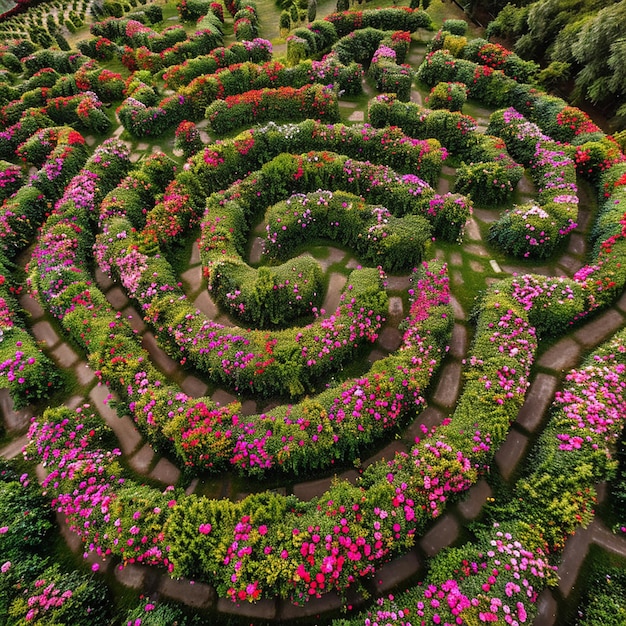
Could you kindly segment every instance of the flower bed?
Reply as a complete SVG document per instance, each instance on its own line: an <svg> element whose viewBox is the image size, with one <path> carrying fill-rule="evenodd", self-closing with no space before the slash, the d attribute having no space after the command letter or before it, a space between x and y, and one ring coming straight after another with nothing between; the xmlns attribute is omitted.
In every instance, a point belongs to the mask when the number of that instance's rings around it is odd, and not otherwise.
<svg viewBox="0 0 626 626"><path fill-rule="evenodd" d="M279 259L288 258L298 246L313 238L330 239L355 250L359 257L371 264L379 265L386 271L397 272L414 268L423 260L426 243L431 237L430 227L424 218L414 215L397 218L383 206L366 205L361 197L346 193L326 191L320 191L307 194L296 194L269 209L266 215L268 235L265 244L265 254L268 258Z"/></svg>
<svg viewBox="0 0 626 626"><path fill-rule="evenodd" d="M163 79L167 88L176 90L188 84L195 78L216 73L218 69L225 68L234 64L249 62L256 63L263 63L271 60L272 47L269 41L257 38L251 41L243 42L236 42L226 47L217 47L208 54L196 56L167 68L163 75Z"/></svg>
<svg viewBox="0 0 626 626"><path fill-rule="evenodd" d="M80 409L75 413L63 408L48 411L40 423L33 422L28 455L45 461L49 474L44 485L53 496L53 505L67 516L70 526L83 538L86 549L104 556L121 556L124 562L162 565L176 576L194 574L215 584L222 594L236 601L277 594L301 603L332 588L342 590L407 543L426 517L439 515L439 509L425 504L442 500L442 495L465 488L464 474L472 470L460 456L441 460L443 449L428 437L412 453L422 475L409 486L400 480L394 487L393 469L386 470L390 478L366 489L341 482L320 500L298 504L295 498L269 494L252 495L237 504L195 497L174 497L120 478L115 451L107 455L93 447L99 432L89 428L93 420ZM432 376L433 340L447 336L450 326L445 268L436 266L421 272L402 349L391 363L377 365L368 378L344 385L333 419L349 425L347 411L358 412L364 438L369 428L390 428L407 395L408 404L421 403L418 384ZM287 440L279 443L287 460L305 448L286 434L291 430L301 439L317 421L309 414L314 405L310 400L301 419L296 413L282 425ZM205 406L196 405L185 419L206 420L204 432L231 416L229 408L208 414ZM326 429L313 428L311 446L337 450L337 443ZM404 362L397 377L390 377L383 368ZM436 477L446 475L446 486L439 490ZM205 555L201 560L188 558L193 553ZM352 437L344 443L353 447L356 440ZM210 549L220 544L224 549ZM399 464L397 471L406 473Z"/></svg>
<svg viewBox="0 0 626 626"><path fill-rule="evenodd" d="M507 109L492 114L488 131L503 137L514 157L531 167L531 175L538 189L537 203L516 207L505 213L491 229L489 237L506 251L516 256L539 258L549 257L558 245L576 226L578 202L575 164L558 145L542 133L536 125L530 123L514 109Z"/></svg>
<svg viewBox="0 0 626 626"><path fill-rule="evenodd" d="M334 588L342 593L393 555L406 550L431 519L441 514L447 501L466 490L486 468L522 402L535 343L533 327L543 336L571 325L590 312L612 302L624 289L625 218L618 204L624 199L617 148L569 110L560 116L563 133L575 132L584 145L566 149L569 157L607 196L596 228L592 264L581 269L572 280L529 276L498 284L481 300L476 337L468 363L464 394L451 421L390 464L375 464L355 487L341 481L310 505L272 494L255 495L235 504L167 494L121 481L114 454L89 451L93 422L64 411L47 414L51 429L33 427L36 451L51 466L50 493L90 549L129 563L140 562L162 566L173 573L211 582L222 596L241 602L277 595L300 603ZM152 368L131 332L93 286L78 280L54 295L54 309L79 345L85 348L103 380L112 382L154 441L176 445L180 459L203 468L231 462L254 476L282 462L289 472L310 471L338 450L347 457L358 452L350 442L384 426L369 423L365 412L376 411L392 424L405 408L408 416L420 401L420 381L429 379L434 342L424 328L443 334L451 322L450 312L436 298L443 279L438 270L418 285L411 311L413 333L402 349L366 376L315 399L262 416L241 417L236 405L219 408L204 399L190 400ZM367 618L390 622L409 618L489 621L507 614L520 622L531 618L536 595L552 577L543 552L546 539L557 547L575 519L587 522L594 495L587 482L609 477L612 464L605 444L616 436L612 427L623 408L623 362L599 351L594 367L573 373L573 384L559 400L575 423L564 421L541 443L540 464L519 484L510 518L535 520L536 507L545 533L503 524L481 535L478 541L436 559L427 585L414 591L408 605L403 599L380 606L381 613ZM157 237L153 231L184 207L186 216L160 232L182 232L180 224L192 223L208 189L215 192L262 163L266 145L288 147L291 141L309 141L299 124L278 130L273 126L240 135L233 141L209 147L192 159L171 188L167 163L156 175L128 179L115 193L133 198L127 231L147 225L148 239L126 258L129 283ZM57 258L84 261L90 237L87 219L75 230L63 222L69 245ZM166 264L156 258L154 267L163 279L154 288L165 287L158 305L174 314L174 283ZM318 125L316 132L362 149L371 148L373 129L362 128L363 138L348 139L338 126L330 131ZM544 118L563 111L520 88L515 93L523 107L533 105ZM532 156L548 174L555 164L570 168L563 156L548 151ZM160 212L142 213L154 203L154 188L165 193ZM327 421L346 425L337 446ZM118 201L110 196L105 219L113 221ZM7 120L20 115L24 102L6 110ZM345 401L355 420L338 417ZM481 69L477 80L486 86L491 73ZM608 352L623 354L624 336ZM581 476L580 465L593 466L593 476ZM607 406L606 414L596 413L598 398ZM402 372L402 380L390 381L389 371ZM236 449L230 449L234 428L238 428ZM69 254L75 242L83 258ZM181 428L162 432L165 422ZM63 466L56 469L55 449ZM531 502L537 491L545 500ZM316 418L323 430L313 431ZM479 184L490 190L489 178Z"/></svg>
<svg viewBox="0 0 626 626"><path fill-rule="evenodd" d="M339 119L337 96L334 90L321 85L311 85L297 89L289 87L270 89L252 90L240 95L229 96L222 100L217 100L207 107L205 115L213 132L221 134L249 125L270 120L289 121L297 121L308 118L333 122Z"/></svg>
<svg viewBox="0 0 626 626"><path fill-rule="evenodd" d="M557 393L549 426L540 438L533 453L534 463L527 475L518 482L509 501L488 512L494 526L489 530L482 530L476 539L457 548L445 550L433 560L429 575L423 585L379 603L380 608L350 620L336 620L335 626L372 623L377 620L392 625L405 624L405 616L417 616L426 623L469 623L474 620L485 622L530 622L536 614L536 604L539 593L547 587L556 585L555 568L549 564L562 549L565 538L591 521L596 498L595 485L612 477L615 469L613 450L623 428L622 416L626 413L626 331L621 331L612 340L595 351L580 368L572 371L566 377L566 389Z"/></svg>

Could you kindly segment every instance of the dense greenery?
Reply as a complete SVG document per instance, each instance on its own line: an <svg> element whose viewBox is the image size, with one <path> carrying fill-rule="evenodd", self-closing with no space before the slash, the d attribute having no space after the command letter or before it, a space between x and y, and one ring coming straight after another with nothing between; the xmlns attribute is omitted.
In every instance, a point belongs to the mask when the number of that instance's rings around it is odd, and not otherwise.
<svg viewBox="0 0 626 626"><path fill-rule="evenodd" d="M626 22L626 1L580 0L544 0L507 4L502 0L476 0L470 3L470 12L484 6L498 15L487 27L487 37L504 37L513 42L515 51L524 58L536 60L547 66L540 76L545 82L563 81L570 77L575 81L574 100L580 102L587 100L605 109L609 114L615 116L614 122L623 127L626 123L626 105L619 102L626 94L626 40L623 35Z"/></svg>

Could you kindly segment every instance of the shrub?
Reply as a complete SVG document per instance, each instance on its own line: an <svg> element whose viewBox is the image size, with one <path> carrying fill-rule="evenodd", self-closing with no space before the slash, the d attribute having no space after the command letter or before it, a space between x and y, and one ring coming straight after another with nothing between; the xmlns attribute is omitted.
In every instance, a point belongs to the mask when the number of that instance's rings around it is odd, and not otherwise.
<svg viewBox="0 0 626 626"><path fill-rule="evenodd" d="M442 25L442 30L447 31L454 35L463 36L467 33L468 25L467 21L460 19L445 19Z"/></svg>
<svg viewBox="0 0 626 626"><path fill-rule="evenodd" d="M426 104L432 109L447 109L451 111L460 111L467 100L467 87L462 83L455 82L451 83L447 82L440 82L432 88L429 95L426 99Z"/></svg>

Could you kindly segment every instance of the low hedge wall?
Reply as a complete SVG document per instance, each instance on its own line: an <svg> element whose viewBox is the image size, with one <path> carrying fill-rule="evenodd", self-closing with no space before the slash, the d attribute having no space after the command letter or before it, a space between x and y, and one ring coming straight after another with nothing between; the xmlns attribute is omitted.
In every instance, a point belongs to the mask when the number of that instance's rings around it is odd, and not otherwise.
<svg viewBox="0 0 626 626"><path fill-rule="evenodd" d="M295 121L310 118L332 122L339 121L339 112L336 91L322 85L313 85L299 88L283 87L276 89L252 90L240 95L229 96L222 100L217 100L207 107L205 115L209 122L209 129L220 135L245 126L270 120Z"/></svg>

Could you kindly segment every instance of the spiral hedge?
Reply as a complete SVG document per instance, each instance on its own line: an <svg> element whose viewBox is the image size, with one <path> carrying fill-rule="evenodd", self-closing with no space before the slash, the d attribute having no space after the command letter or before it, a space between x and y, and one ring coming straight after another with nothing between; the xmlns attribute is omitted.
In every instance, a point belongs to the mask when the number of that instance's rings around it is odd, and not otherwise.
<svg viewBox="0 0 626 626"><path fill-rule="evenodd" d="M333 590L343 595L391 559L406 552L434 519L488 472L524 400L539 339L559 334L614 302L626 285L623 257L626 233L624 154L581 113L513 78L532 69L485 43L469 44L465 59L453 57L443 46L463 47L462 41L441 34L417 74L419 81L464 83L472 97L506 108L493 114L486 135L477 134L475 121L459 112L428 110L403 100L407 86L369 102L370 125L347 126L310 121L281 126L271 123L203 147L180 169L160 152L133 168L123 142L107 140L89 157L83 136L56 123L84 123L102 133L97 96L87 90L47 98L46 89L74 89L63 76L73 72L91 86L84 56L42 51L19 61L33 80L26 92L3 105L2 159L23 158L37 169L29 182L3 197L0 295L2 350L10 350L0 368L18 405L49 393L39 384L49 366L16 314L10 264L41 224L29 269L31 288L84 354L101 382L114 390L149 442L194 472L236 468L243 476L301 475L350 461L425 407L425 392L446 351L453 320L446 264L428 259L430 233L450 243L462 238L472 201L458 194L437 195L432 188L449 153L465 161L456 180L457 191L495 203L507 200L526 166L539 188L537 202L505 212L489 232L492 242L513 255L548 259L575 226L578 205L577 174L596 186L600 205L590 261L570 278L527 274L499 280L477 301L474 338L465 364L463 392L451 416L416 440L409 451L370 465L355 483L336 479L326 493L307 502L268 490L234 502L151 488L124 476L118 450L105 447L111 433L87 406L49 408L32 423L25 457L46 467L45 490L89 554L162 568L172 576L208 582L222 597L241 602L278 597L300 605ZM626 379L623 331L569 374L532 455L533 463L505 502L486 508L483 525L469 542L441 553L432 563L424 583L335 624L523 622L533 618L539 593L555 581L555 563L567 537L592 519L596 482L610 479L615 469L613 447L620 435ZM268 209L268 251L278 256L307 242L303 230L332 240L339 237L367 260L392 272L415 266L400 349L375 362L368 373L304 397L378 335L387 305L381 268L356 269L349 277L338 311L290 330L249 330L217 324L189 303L165 252L191 227L201 225L200 249L208 283L221 306L246 323L286 322L283 309L302 301L297 317L316 312L321 276L314 264L258 271L243 262L243 235L257 217L258 203ZM155 368L126 320L111 307L91 277L94 257L100 268L122 283L169 353L203 371L208 379L257 396L283 394L295 401L257 415L242 415L239 402L219 407L209 398L191 398ZM332 14L326 20L338 37L335 55L346 49L340 37L372 41L373 79L383 87L407 38L396 35L396 50L370 29L409 31L432 26L425 11L387 9ZM119 41L127 67L162 53L168 68L189 44L178 27L158 33L137 21L108 19L93 34ZM155 93L140 73L124 87L135 100L118 111L121 117L156 106ZM226 49L169 71L169 81L181 84L230 53ZM216 131L223 107L266 105L249 91L240 101L216 100L207 116ZM254 11L236 3L227 7L241 32L256 36ZM318 52L335 43L331 28L297 36ZM202 40L207 48L221 44L219 18L208 16ZM19 176L9 163L0 178L10 189L18 187ZM183 104L179 95L158 105L163 111Z"/></svg>

